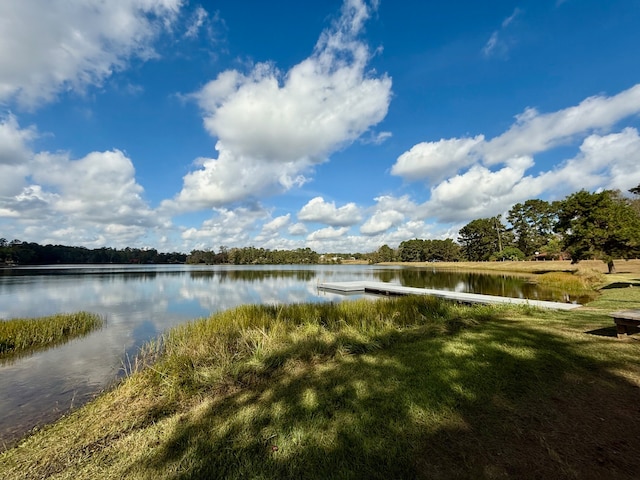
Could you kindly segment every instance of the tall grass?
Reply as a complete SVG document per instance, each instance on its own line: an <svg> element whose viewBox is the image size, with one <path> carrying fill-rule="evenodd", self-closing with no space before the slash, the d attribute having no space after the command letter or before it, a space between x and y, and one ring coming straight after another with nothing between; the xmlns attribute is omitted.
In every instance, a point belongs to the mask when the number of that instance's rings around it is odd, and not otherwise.
<svg viewBox="0 0 640 480"><path fill-rule="evenodd" d="M563 290L569 293L583 293L587 291L592 291L605 283L604 275L596 270L585 268L579 268L571 272L549 272L537 275L535 278L537 282L546 286Z"/></svg>
<svg viewBox="0 0 640 480"><path fill-rule="evenodd" d="M24 319L20 318L0 321L0 359L7 359L40 349L63 343L73 338L84 335L103 325L103 318L98 315L86 312L68 314L60 314L32 319Z"/></svg>
<svg viewBox="0 0 640 480"><path fill-rule="evenodd" d="M482 308L471 309L428 297L404 297L374 302L363 300L351 302L278 305L245 305L176 327L163 336L161 340L143 350L143 360L138 362L142 366L153 364L149 374L156 388L163 388L169 399L206 388L224 389L234 385L246 385L256 378L267 376L287 363L298 362L313 362L337 356L364 353L383 348L394 341L406 328L419 328L426 334L442 334L456 330L465 324L476 322L473 318L482 315ZM144 358L160 358L155 363Z"/></svg>

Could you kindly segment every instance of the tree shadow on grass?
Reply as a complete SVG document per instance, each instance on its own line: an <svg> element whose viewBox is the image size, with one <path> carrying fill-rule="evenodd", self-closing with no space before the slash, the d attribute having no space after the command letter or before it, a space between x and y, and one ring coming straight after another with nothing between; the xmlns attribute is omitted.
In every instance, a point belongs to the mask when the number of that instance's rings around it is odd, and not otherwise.
<svg viewBox="0 0 640 480"><path fill-rule="evenodd" d="M609 327L605 327L588 331L584 332L587 334L606 337L610 337L617 338L617 330L615 326L611 326Z"/></svg>
<svg viewBox="0 0 640 480"><path fill-rule="evenodd" d="M368 353L344 356L318 362L311 358L286 363L269 378L255 378L234 393L212 398L177 424L169 439L152 451L147 461L135 466L136 473L151 477L173 471L171 478L316 478L320 479L395 478L637 478L637 447L640 443L640 389L634 384L608 371L615 366L581 356L577 342L532 329L516 329L506 321L491 321L457 334L434 337L415 330L387 340L391 347ZM272 365L299 354L301 346L295 344L263 361ZM611 349L618 345L602 338Z"/></svg>
<svg viewBox="0 0 640 480"><path fill-rule="evenodd" d="M633 281L627 282L615 282L602 287L602 290L614 289L623 288L629 288L640 287L640 283L636 283L636 282L640 282L640 279L634 279Z"/></svg>

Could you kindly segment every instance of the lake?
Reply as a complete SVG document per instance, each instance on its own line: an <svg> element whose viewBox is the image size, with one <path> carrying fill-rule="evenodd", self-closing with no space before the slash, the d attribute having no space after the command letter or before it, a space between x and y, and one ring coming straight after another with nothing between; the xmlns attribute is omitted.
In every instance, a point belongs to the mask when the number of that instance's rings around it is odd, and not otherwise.
<svg viewBox="0 0 640 480"><path fill-rule="evenodd" d="M564 301L563 294L544 290L522 278L507 275L437 271L433 269L366 265L261 266L123 265L8 267L0 269L0 321L12 318L37 317L51 314L84 310L102 315L107 320L103 328L64 345L0 364L0 449L35 426L51 421L73 408L83 404L121 378L128 360L133 359L141 345L175 325L245 303L272 304L333 301L357 298L317 290L317 283L362 280L392 282L409 286L545 300Z"/></svg>

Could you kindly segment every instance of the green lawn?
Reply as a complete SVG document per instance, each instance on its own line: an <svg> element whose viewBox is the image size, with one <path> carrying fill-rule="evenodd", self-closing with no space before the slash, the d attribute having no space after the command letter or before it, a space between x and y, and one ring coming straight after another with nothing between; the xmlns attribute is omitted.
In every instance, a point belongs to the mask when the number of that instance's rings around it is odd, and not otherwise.
<svg viewBox="0 0 640 480"><path fill-rule="evenodd" d="M172 479L203 478L317 479L386 478L637 478L637 450L640 440L640 334L617 340L608 312L622 308L640 308L640 288L605 289L598 300L579 310L559 312L520 307L462 307L424 298L347 302L333 305L245 306L170 331L162 341L148 347L139 372L95 401L0 455L0 478L149 478Z"/></svg>

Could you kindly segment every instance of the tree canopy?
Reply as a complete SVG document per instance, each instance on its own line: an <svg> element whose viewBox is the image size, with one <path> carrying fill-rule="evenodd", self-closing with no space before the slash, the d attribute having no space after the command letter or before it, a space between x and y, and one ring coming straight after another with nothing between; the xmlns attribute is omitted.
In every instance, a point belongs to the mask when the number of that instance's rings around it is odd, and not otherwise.
<svg viewBox="0 0 640 480"><path fill-rule="evenodd" d="M584 259L599 259L607 262L610 274L615 270L613 259L618 258L631 258L640 254L640 217L628 199L624 198L619 192L607 190L597 193L591 193L586 190L582 190L569 196L559 203L558 214L558 220L555 230L563 235L565 251L569 252L574 263Z"/></svg>
<svg viewBox="0 0 640 480"><path fill-rule="evenodd" d="M513 206L508 213L507 219L512 226L512 231L515 238L515 246L527 257L533 255L549 242L553 234L553 229L555 218L555 210L551 203L542 200L534 199L525 201L524 204L518 203Z"/></svg>
<svg viewBox="0 0 640 480"><path fill-rule="evenodd" d="M469 261L484 261L499 258L503 248L511 243L513 237L507 230L501 221L500 216L495 217L476 219L464 226L459 232L459 242L462 248L462 253Z"/></svg>

